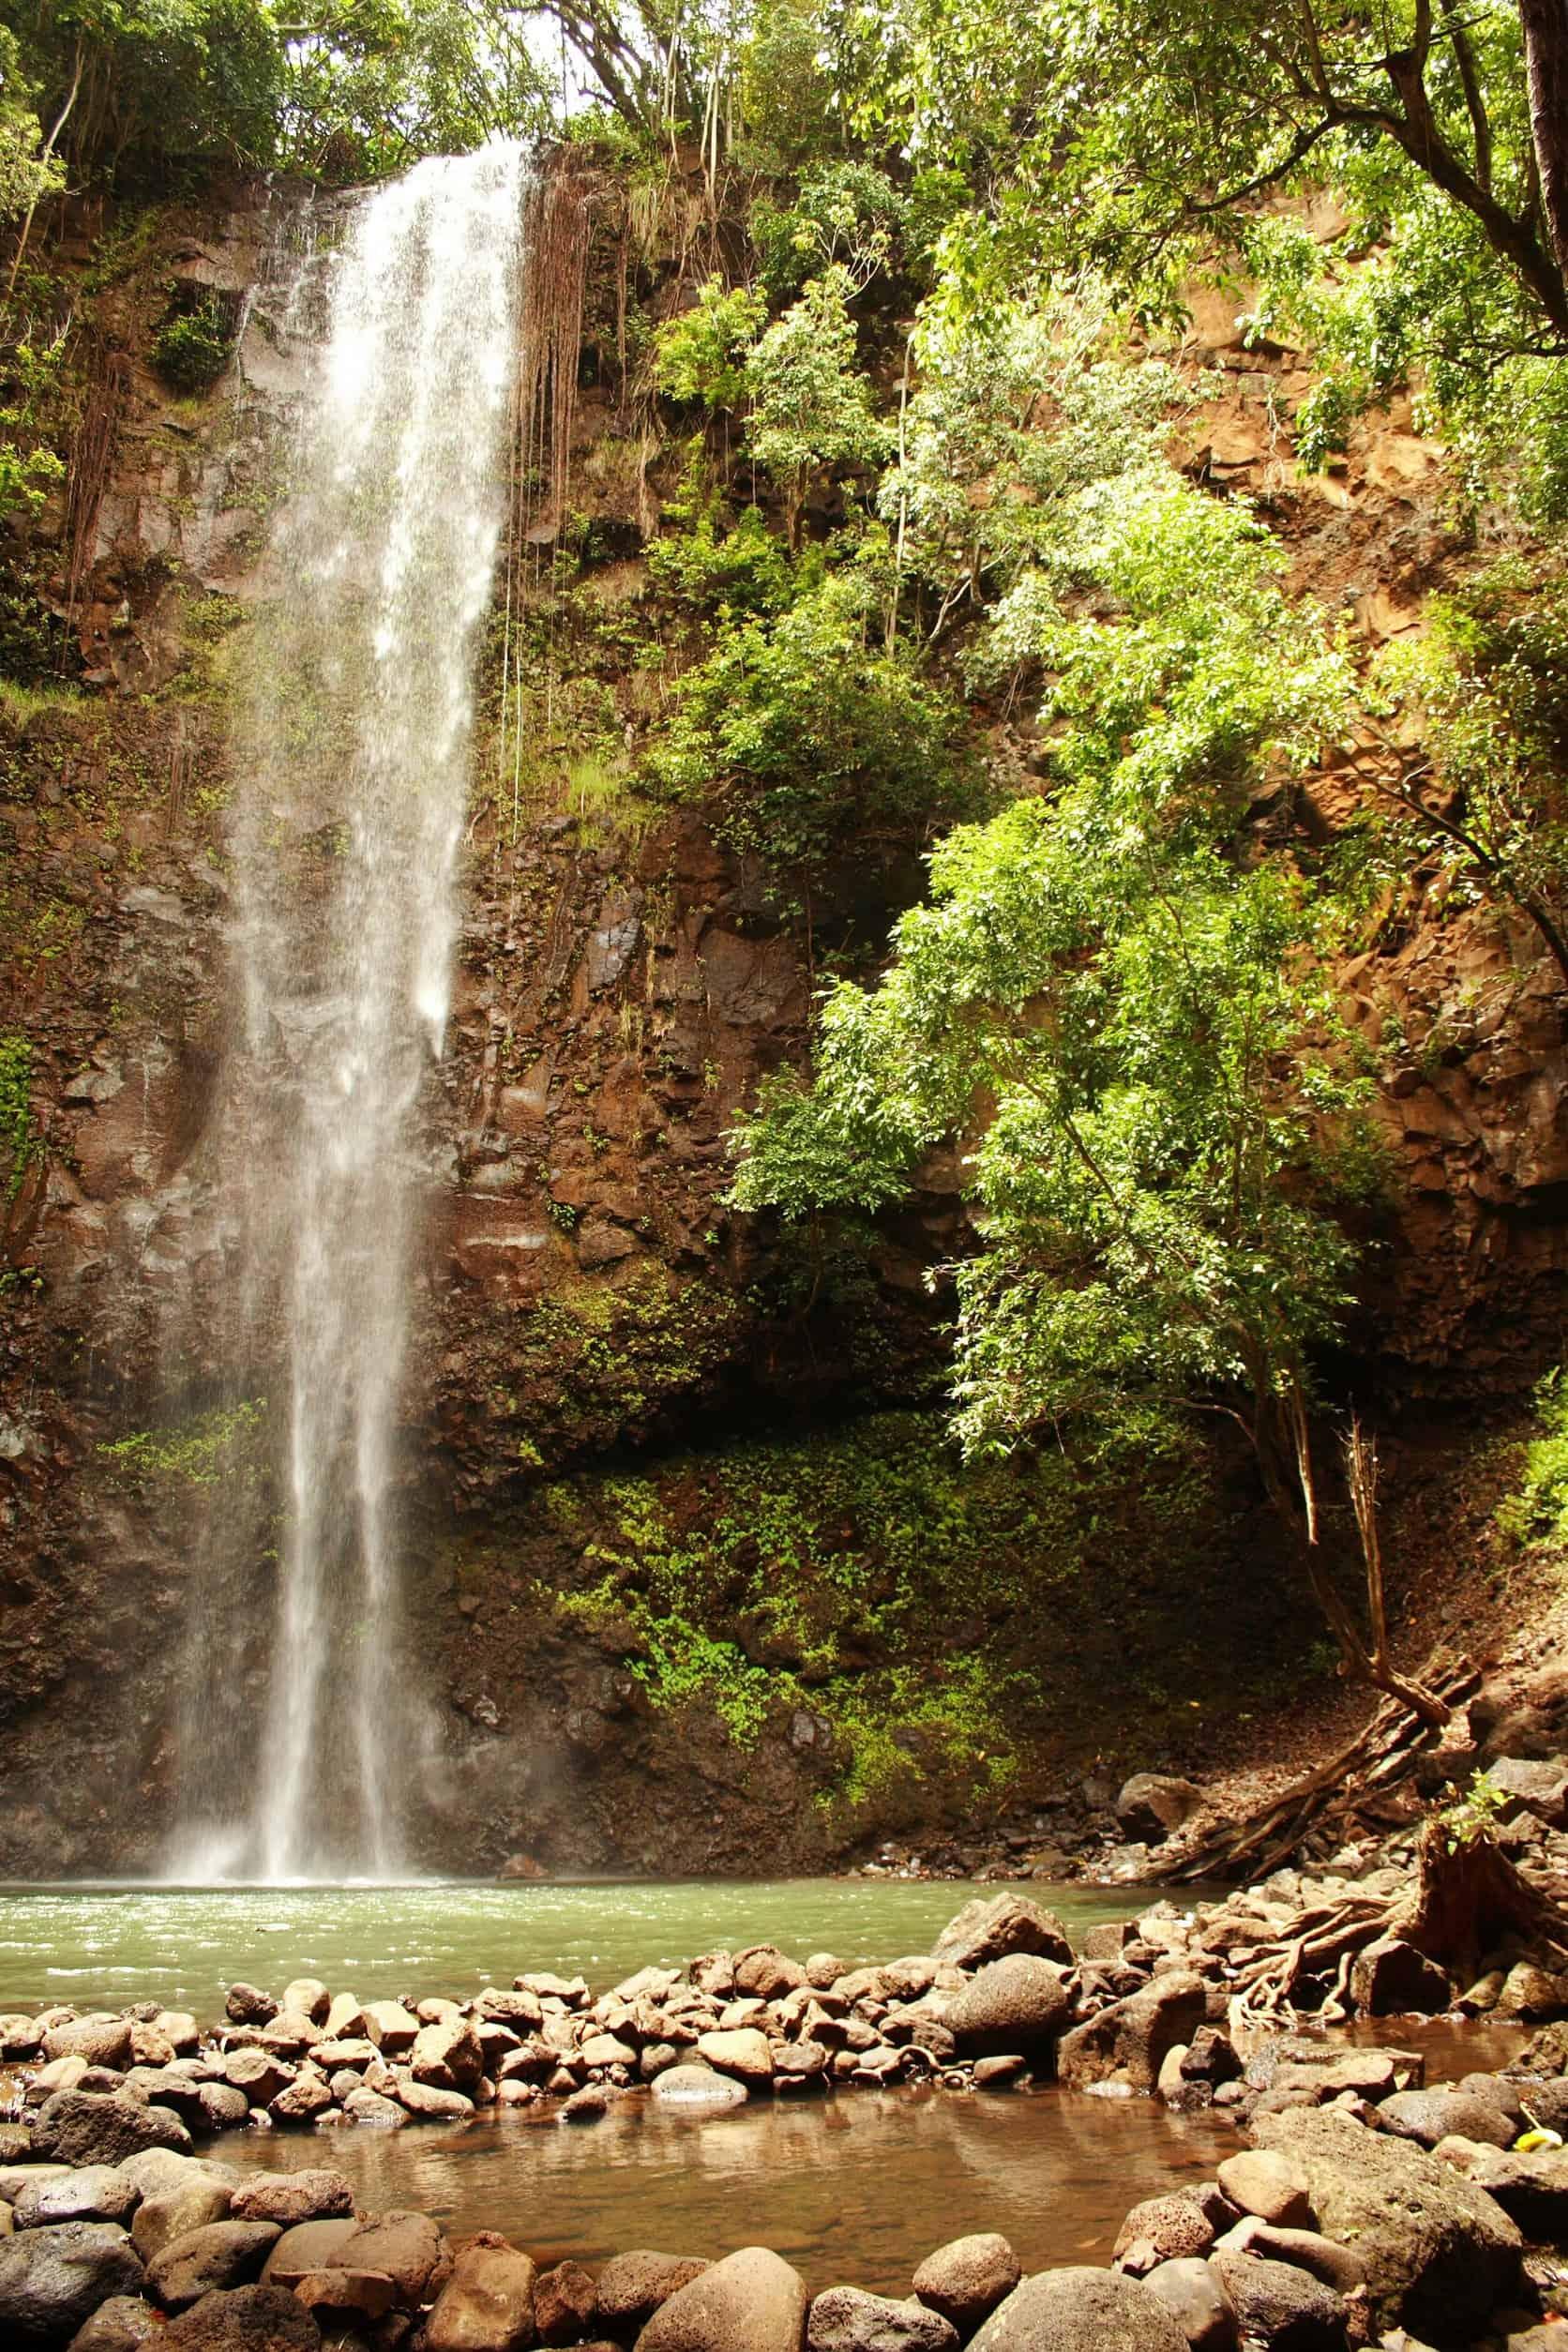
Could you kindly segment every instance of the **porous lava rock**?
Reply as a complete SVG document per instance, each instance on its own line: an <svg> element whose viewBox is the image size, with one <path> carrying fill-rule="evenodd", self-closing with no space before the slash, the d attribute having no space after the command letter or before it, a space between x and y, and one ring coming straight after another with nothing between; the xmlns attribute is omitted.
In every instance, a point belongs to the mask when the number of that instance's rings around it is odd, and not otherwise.
<svg viewBox="0 0 1568 2352"><path fill-rule="evenodd" d="M1030 1899L1011 1892L989 1897L976 1897L960 1909L939 1937L932 1950L935 1960L971 1971L1015 1953L1029 1953L1070 1967L1073 1952L1061 1920Z"/></svg>
<svg viewBox="0 0 1568 2352"><path fill-rule="evenodd" d="M917 2300L900 2300L867 2293L849 2285L839 2285L820 2293L810 2304L807 2330L807 2352L957 2352L958 2334L951 2321Z"/></svg>
<svg viewBox="0 0 1568 2352"><path fill-rule="evenodd" d="M1511 2299L1519 2275L1521 2233L1494 2199L1412 2143L1368 2131L1343 2112L1314 2108L1259 2118L1252 2127L1259 2144L1285 2154L1305 2175L1311 2203L1323 2234L1353 2246L1364 2262L1374 2309L1386 2324L1400 2322L1418 2337L1430 2331L1446 2340L1480 2329L1489 2312Z"/></svg>
<svg viewBox="0 0 1568 2352"><path fill-rule="evenodd" d="M1069 2088L1085 2088L1111 2083L1134 2092L1153 2094L1166 2056L1178 2044L1189 2045L1199 2026L1204 2022L1207 1996L1203 1981L1192 1971L1175 1969L1153 1980L1148 1986L1110 2005L1063 2036L1056 2050L1059 2078Z"/></svg>
<svg viewBox="0 0 1568 2352"><path fill-rule="evenodd" d="M521 2352L534 2343L535 2331L535 2296L536 2270L533 2260L495 2233L482 2232L456 2254L450 2274L424 2326L424 2352Z"/></svg>
<svg viewBox="0 0 1568 2352"><path fill-rule="evenodd" d="M972 2340L973 2352L1188 2352L1187 2339L1168 2308L1138 2282L1114 2271L1073 2265L1027 2277L984 2324Z"/></svg>
<svg viewBox="0 0 1568 2352"><path fill-rule="evenodd" d="M322 2338L313 2317L293 2294L264 2284L227 2291L213 2291L171 2322L158 2340L159 2352L320 2352Z"/></svg>
<svg viewBox="0 0 1568 2352"><path fill-rule="evenodd" d="M710 2266L705 2258L639 2249L613 2257L599 2270L596 2286L599 2323L610 2335L637 2335L664 2302L701 2275Z"/></svg>
<svg viewBox="0 0 1568 2352"><path fill-rule="evenodd" d="M912 2284L917 2299L952 2322L961 2335L968 2337L1018 2285L1022 2274L1017 2255L1006 2238L995 2233L976 2233L946 2243L927 2256L915 2270Z"/></svg>
<svg viewBox="0 0 1568 2352"><path fill-rule="evenodd" d="M0 2343L22 2352L62 2344L108 2298L137 2293L143 2282L143 2267L127 2233L115 2224L74 2222L21 2232L0 2239Z"/></svg>

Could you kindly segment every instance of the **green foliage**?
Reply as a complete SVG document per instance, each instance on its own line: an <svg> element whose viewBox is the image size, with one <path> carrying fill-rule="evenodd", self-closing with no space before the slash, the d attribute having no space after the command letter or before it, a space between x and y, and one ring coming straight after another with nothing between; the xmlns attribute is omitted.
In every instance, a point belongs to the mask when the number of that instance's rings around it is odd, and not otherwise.
<svg viewBox="0 0 1568 2352"><path fill-rule="evenodd" d="M1408 782L1402 796L1429 849L1444 855L1456 902L1484 897L1510 901L1535 919L1559 960L1568 914L1568 570L1555 555L1532 563L1514 558L1490 567L1453 595L1427 599L1427 631L1386 647L1374 674L1389 713L1420 731L1423 767Z"/></svg>
<svg viewBox="0 0 1568 2352"><path fill-rule="evenodd" d="M1349 705L1349 666L1309 610L1292 606L1280 590L1285 553L1243 501L1212 500L1165 466L1153 471L1139 463L1065 500L1054 511L1054 532L1036 545L1035 561L997 606L970 662L972 673L1006 676L1032 663L1051 681L1041 714L1057 774L1093 795L1100 810L1155 829L1236 813L1242 792L1274 768L1299 769Z"/></svg>
<svg viewBox="0 0 1568 2352"><path fill-rule="evenodd" d="M747 390L746 355L760 332L767 313L763 297L744 288L727 289L721 279L713 276L702 286L693 306L659 326L655 340L655 384L661 393L681 402L701 401L711 414L738 408Z"/></svg>
<svg viewBox="0 0 1568 2352"><path fill-rule="evenodd" d="M137 1432L99 1446L98 1451L115 1483L135 1493L157 1495L193 1490L215 1491L235 1483L252 1482L257 1475L256 1450L264 1426L266 1408L264 1399L253 1399L199 1413L187 1421Z"/></svg>
<svg viewBox="0 0 1568 2352"><path fill-rule="evenodd" d="M64 478L65 463L51 443L59 427L58 407L66 353L65 333L38 335L24 320L22 333L8 352L0 393L0 520L37 516L53 486Z"/></svg>
<svg viewBox="0 0 1568 2352"><path fill-rule="evenodd" d="M746 508L729 529L720 529L716 500L707 499L685 508L682 528L653 542L648 550L649 576L662 592L711 618L775 612L790 600L794 581L785 550L755 506Z"/></svg>
<svg viewBox="0 0 1568 2352"><path fill-rule="evenodd" d="M1026 1626L1078 1579L1120 1469L1096 1487L1056 1453L1006 1465L963 1466L919 1414L892 1414L813 1435L809 1446L761 1440L676 1461L660 1473L553 1486L543 1505L562 1530L581 1541L586 1588L560 1596L564 1613L626 1632L627 1664L658 1707L710 1710L744 1751L783 1712L801 1710L827 1725L832 1741L826 1801L857 1808L899 1782L953 1774L980 1796L1003 1785L1015 1768L1020 1717L1032 1699L1007 1648L1007 1625ZM1153 1473L1173 1541L1199 1504L1199 1492L1168 1469Z"/></svg>
<svg viewBox="0 0 1568 2352"><path fill-rule="evenodd" d="M909 202L882 170L862 160L839 157L803 174L794 201L781 206L763 195L753 204L749 225L763 284L776 302L799 292L805 281L831 264L844 267L855 287L863 287L890 264L909 217Z"/></svg>
<svg viewBox="0 0 1568 2352"><path fill-rule="evenodd" d="M234 344L233 329L225 310L218 302L209 299L188 309L174 312L158 330L152 345L154 362L162 377L177 390L196 395L211 387L227 368Z"/></svg>
<svg viewBox="0 0 1568 2352"><path fill-rule="evenodd" d="M1465 1795L1447 1807L1439 1815L1448 1850L1452 1853L1463 1847L1472 1846L1492 1836L1505 1795L1485 1770L1475 1770Z"/></svg>
<svg viewBox="0 0 1568 2352"><path fill-rule="evenodd" d="M4 1174L6 1200L14 1201L19 1196L28 1169L39 1149L32 1120L31 1096L33 1071L33 1050L30 1041L18 1032L0 1033L0 1169Z"/></svg>
<svg viewBox="0 0 1568 2352"><path fill-rule="evenodd" d="M339 183L373 179L400 170L425 155L468 152L493 133L542 132L549 127L554 84L529 36L537 12L505 5L505 0L329 0L309 18L309 30L292 29L286 42L284 96L280 120L282 158L289 166Z"/></svg>
<svg viewBox="0 0 1568 2352"><path fill-rule="evenodd" d="M1497 1517L1504 1532L1519 1542L1547 1541L1557 1545L1568 1541L1568 1381L1560 1365L1549 1372L1536 1387L1534 1404L1543 1433L1528 1445L1520 1487L1499 1507Z"/></svg>
<svg viewBox="0 0 1568 2352"><path fill-rule="evenodd" d="M219 164L264 165L273 160L281 82L281 44L265 0L2 0L0 23L13 33L42 125L58 129L57 149L78 177L144 181Z"/></svg>
<svg viewBox="0 0 1568 2352"><path fill-rule="evenodd" d="M1029 294L975 318L939 291L923 308L913 340L918 380L902 421L899 460L883 474L877 503L884 519L899 530L908 569L941 596L937 633L948 612L1010 585L1024 564L1049 548L1062 530L1062 514L1101 483L1166 471L1160 450L1167 420L1181 400L1181 385L1168 367L1118 351L1108 293L1090 279L1035 298Z"/></svg>
<svg viewBox="0 0 1568 2352"><path fill-rule="evenodd" d="M15 34L0 23L0 223L11 219L63 185L65 175L57 159L41 154L43 134L35 111L34 96L23 73Z"/></svg>
<svg viewBox="0 0 1568 2352"><path fill-rule="evenodd" d="M968 787L955 707L926 677L901 644L887 648L879 622L882 590L875 546L860 559L822 574L776 615L737 619L723 629L711 655L676 683L674 716L649 759L650 775L666 792L708 803L719 837L786 875L810 871L861 830L918 827L961 810Z"/></svg>
<svg viewBox="0 0 1568 2352"><path fill-rule="evenodd" d="M957 1428L972 1452L1075 1417L1104 1427L1223 1399L1242 1413L1272 1474L1307 1380L1307 1355L1336 1329L1355 1253L1325 1206L1335 1191L1367 1182L1352 1083L1336 1069L1331 998L1312 961L1321 918L1308 888L1287 866L1233 857L1231 832L1258 779L1303 763L1348 690L1343 660L1279 595L1275 551L1244 511L1136 469L1090 489L1065 513L1050 558L1018 582L996 622L1007 663L1031 654L1051 681L1044 713L1056 791L949 835L931 858L931 902L901 919L892 969L873 991L840 986L825 1002L812 1090L777 1077L740 1129L735 1204L801 1217L822 1207L873 1209L901 1196L924 1150L950 1135L966 1142L980 1246L957 1267Z"/></svg>
<svg viewBox="0 0 1568 2352"><path fill-rule="evenodd" d="M770 326L746 355L745 373L753 404L746 432L753 456L785 491L790 545L798 543L800 516L810 475L823 465L871 464L887 453L890 435L875 415L870 382L855 369L855 327L848 307L852 282L843 264L835 264L807 285L801 299Z"/></svg>

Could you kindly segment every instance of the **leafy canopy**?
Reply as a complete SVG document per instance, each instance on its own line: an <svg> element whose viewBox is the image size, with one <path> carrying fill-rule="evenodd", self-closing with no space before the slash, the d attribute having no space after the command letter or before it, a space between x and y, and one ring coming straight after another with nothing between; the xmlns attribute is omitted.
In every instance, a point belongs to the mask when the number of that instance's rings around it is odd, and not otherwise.
<svg viewBox="0 0 1568 2352"><path fill-rule="evenodd" d="M736 1203L797 1218L822 1209L875 1209L908 1191L927 1149L949 1137L964 1145L978 1246L957 1269L958 1427L971 1450L1009 1443L1044 1421L1228 1400L1275 1467L1307 1379L1307 1352L1333 1331L1347 1299L1353 1249L1329 1211L1334 1191L1364 1180L1352 1082L1336 1072L1330 1003L1314 957L1321 919L1309 887L1282 863L1236 855L1236 821L1258 782L1300 761L1342 708L1349 679L1339 653L1283 602L1269 545L1244 511L1136 471L1121 483L1089 486L1063 524L1057 562L1030 574L1027 636L1051 675L1044 709L1055 789L951 834L931 857L931 901L900 920L890 971L871 991L843 985L825 999L813 1086L778 1075L741 1129Z"/></svg>

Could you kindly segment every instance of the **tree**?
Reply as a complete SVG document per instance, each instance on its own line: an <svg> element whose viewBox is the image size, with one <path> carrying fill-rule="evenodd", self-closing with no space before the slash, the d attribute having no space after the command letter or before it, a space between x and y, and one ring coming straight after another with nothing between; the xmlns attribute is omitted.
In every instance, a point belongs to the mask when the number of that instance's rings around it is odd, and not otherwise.
<svg viewBox="0 0 1568 2352"><path fill-rule="evenodd" d="M46 154L58 155L75 179L168 177L176 171L218 164L267 165L274 159L281 70L280 45L264 0L2 0L0 24L13 35L23 68L36 93Z"/></svg>
<svg viewBox="0 0 1568 2352"><path fill-rule="evenodd" d="M792 550L798 548L804 505L812 475L824 465L869 464L888 453L889 435L875 415L870 384L855 368L855 325L848 309L851 281L842 264L834 264L807 284L800 300L773 324L746 354L745 372L752 405L746 431L752 454L784 491L788 539Z"/></svg>
<svg viewBox="0 0 1568 2352"><path fill-rule="evenodd" d="M665 791L708 803L719 837L809 892L824 862L867 830L909 831L959 811L966 783L952 704L927 682L905 648L885 652L878 621L880 546L874 542L863 559L817 575L777 614L730 618L709 656L677 681L675 716L650 761L653 777Z"/></svg>
<svg viewBox="0 0 1568 2352"><path fill-rule="evenodd" d="M339 182L382 176L430 153L465 153L494 133L517 133L545 126L555 96L555 84L535 53L538 9L507 7L503 0L330 0L330 4L284 27L286 45L281 135L283 158L294 168Z"/></svg>
<svg viewBox="0 0 1568 2352"><path fill-rule="evenodd" d="M1280 595L1277 554L1245 511L1138 469L1121 481L1090 483L1058 519L1051 562L1021 580L995 626L1045 671L1053 789L947 836L931 857L931 901L900 920L889 971L872 990L843 985L825 998L811 1087L778 1074L737 1131L736 1205L800 1218L826 1210L873 1211L906 1194L927 1148L956 1137L969 1167L976 1246L957 1266L956 1424L971 1454L1006 1448L1044 1428L1156 1433L1192 1413L1222 1413L1243 1429L1306 1577L1356 1670L1425 1709L1434 1703L1393 1669L1381 1640L1364 1641L1323 1556L1309 1434L1313 1353L1338 1331L1356 1256L1333 1206L1369 1183L1374 1163L1358 1116L1362 1088L1342 1056L1319 947L1322 916L1309 883L1285 861L1242 852L1236 827L1259 779L1301 764L1344 707L1349 676L1337 650Z"/></svg>

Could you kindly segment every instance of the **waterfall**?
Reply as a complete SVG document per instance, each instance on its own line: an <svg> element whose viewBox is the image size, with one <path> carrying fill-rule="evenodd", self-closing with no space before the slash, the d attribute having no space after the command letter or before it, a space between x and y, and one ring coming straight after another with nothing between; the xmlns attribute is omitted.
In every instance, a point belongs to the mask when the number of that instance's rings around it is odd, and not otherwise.
<svg viewBox="0 0 1568 2352"><path fill-rule="evenodd" d="M276 587L262 612L234 720L235 802L230 831L236 1013L217 1089L215 1189L232 1266L234 1393L264 1377L273 1438L274 1565L257 1557L255 1514L219 1503L208 1535L197 1697L182 1741L181 1871L287 1877L396 1875L404 1862L400 1813L419 1757L421 1708L402 1659L397 1436L430 1169L422 1102L445 1041L457 922L456 861L465 810L476 633L489 599L505 505L506 423L514 377L524 158L516 144L494 143L467 158L432 159L345 207L338 247L305 265L288 309L305 323L306 384L291 421L283 502L270 527ZM271 1572L277 1600L264 1671L245 1665L235 1613L254 1607Z"/></svg>

